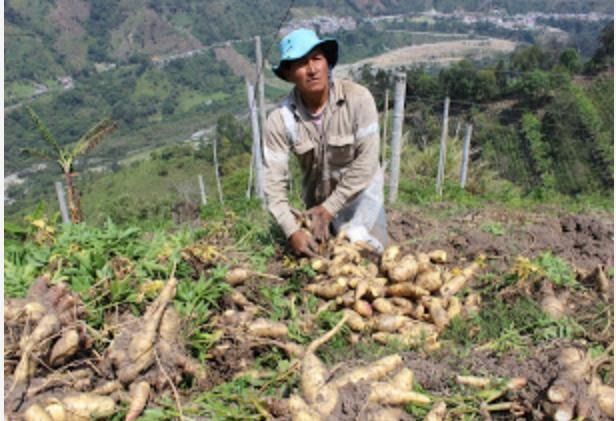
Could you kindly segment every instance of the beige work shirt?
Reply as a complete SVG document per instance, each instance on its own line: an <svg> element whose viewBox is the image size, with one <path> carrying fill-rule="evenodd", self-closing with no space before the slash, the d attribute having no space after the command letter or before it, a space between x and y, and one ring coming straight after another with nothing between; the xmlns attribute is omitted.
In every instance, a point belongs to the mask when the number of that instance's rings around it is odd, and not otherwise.
<svg viewBox="0 0 616 421"><path fill-rule="evenodd" d="M265 171L264 187L269 210L288 237L300 228L291 210L288 199L289 167L289 158L291 150L297 158L303 174L302 188L304 202L308 208L321 204L335 217L340 210L370 184L379 168L379 135L378 114L374 100L368 89L351 81L333 80L330 85L330 97L322 115L320 130L303 104L295 87L278 107L269 114L265 128L263 155Z"/></svg>

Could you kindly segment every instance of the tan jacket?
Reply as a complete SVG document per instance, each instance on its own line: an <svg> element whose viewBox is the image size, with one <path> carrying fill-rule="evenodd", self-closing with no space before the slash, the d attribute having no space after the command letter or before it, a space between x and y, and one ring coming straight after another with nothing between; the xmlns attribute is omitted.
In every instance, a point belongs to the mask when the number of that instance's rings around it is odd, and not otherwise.
<svg viewBox="0 0 616 421"><path fill-rule="evenodd" d="M300 228L293 215L288 200L289 170L288 166L290 151L297 157L303 174L303 199L308 208L321 204L334 216L370 183L379 168L379 130L377 109L371 93L364 87L353 82L344 80L333 80L330 89L330 98L323 112L322 131L317 130L295 87L278 107L269 114L265 128L263 151L265 172L265 192L269 210L288 237Z"/></svg>

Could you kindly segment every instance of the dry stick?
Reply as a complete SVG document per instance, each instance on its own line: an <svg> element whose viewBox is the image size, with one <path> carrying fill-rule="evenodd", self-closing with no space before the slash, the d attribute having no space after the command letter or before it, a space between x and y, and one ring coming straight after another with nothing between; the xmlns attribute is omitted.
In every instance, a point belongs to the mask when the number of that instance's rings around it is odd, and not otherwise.
<svg viewBox="0 0 616 421"><path fill-rule="evenodd" d="M272 419L272 415L259 403L257 399L251 396L247 398L255 407L260 414L267 420L271 420Z"/></svg>
<svg viewBox="0 0 616 421"><path fill-rule="evenodd" d="M283 282L286 281L285 279L275 275L265 273L254 271L249 271L250 275L251 275L267 279L269 279Z"/></svg>
<svg viewBox="0 0 616 421"><path fill-rule="evenodd" d="M331 339L334 335L338 333L344 324L345 324L349 317L346 313L342 318L336 325L335 327L325 334L311 342L307 348L305 354L313 353L322 345Z"/></svg>
<svg viewBox="0 0 616 421"><path fill-rule="evenodd" d="M517 403L515 402L499 402L501 403L490 404L492 405L487 405L484 407L487 411L492 412L504 411L508 411L516 408Z"/></svg>
<svg viewBox="0 0 616 421"><path fill-rule="evenodd" d="M348 318L348 314L345 314L339 322L329 331L320 337L311 342L307 348L304 354L305 356L309 353L314 353L316 349L331 339L334 335L338 333L339 331L346 322ZM265 384L261 387L260 392L264 390L266 386L268 386L278 379L288 375L291 371L295 370L301 361L297 360L291 364L289 368L279 376L269 382Z"/></svg>
<svg viewBox="0 0 616 421"><path fill-rule="evenodd" d="M279 381L289 376L298 369L301 361L296 359L290 364L288 369L284 371L280 374L262 385L259 390L259 394L263 393L270 385Z"/></svg>
<svg viewBox="0 0 616 421"><path fill-rule="evenodd" d="M87 369L82 369L71 372L69 371L64 373L56 372L52 372L51 375L47 376L42 384L36 387L30 388L28 389L27 394L28 398L31 398L41 392L47 389L61 385L69 385L73 383L78 379L90 376L90 371Z"/></svg>
<svg viewBox="0 0 616 421"><path fill-rule="evenodd" d="M604 364L613 360L613 358L608 354L613 351L614 344L612 343L603 351L604 352L591 362L591 371L592 377L596 377L596 372L600 366Z"/></svg>
<svg viewBox="0 0 616 421"><path fill-rule="evenodd" d="M161 372L170 385L175 398L176 404L179 414L180 421L184 419L182 408L180 401L179 394L172 380L162 365L160 360L156 349L154 349L154 355L157 363Z"/></svg>

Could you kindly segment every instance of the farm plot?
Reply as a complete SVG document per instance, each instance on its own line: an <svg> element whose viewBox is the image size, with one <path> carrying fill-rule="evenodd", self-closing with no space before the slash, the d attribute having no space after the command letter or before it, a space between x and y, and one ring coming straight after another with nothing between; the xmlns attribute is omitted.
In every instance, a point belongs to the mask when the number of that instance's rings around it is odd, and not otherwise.
<svg viewBox="0 0 616 421"><path fill-rule="evenodd" d="M4 257L9 297L5 297L5 409L9 419L43 420L106 419L268 419L343 420L570 418L613 419L613 223L598 216L534 214L491 209L439 221L434 215L396 211L389 213L392 244L381 257L360 244L350 245L342 234L323 247L321 259L295 259L276 243L270 230L249 229L250 223L229 212L220 220L208 220L196 233L146 233L107 224L104 228L72 227L59 232L42 220L35 220L25 242L9 247Z"/></svg>
<svg viewBox="0 0 616 421"><path fill-rule="evenodd" d="M516 46L516 42L500 39L488 38L479 40L471 39L447 41L428 43L395 49L386 53L359 61L352 64L340 65L335 68L336 76L343 78L356 71L365 65L370 65L376 68L390 69L407 66L428 65L444 65L459 61L465 58L476 60L500 54L512 53Z"/></svg>

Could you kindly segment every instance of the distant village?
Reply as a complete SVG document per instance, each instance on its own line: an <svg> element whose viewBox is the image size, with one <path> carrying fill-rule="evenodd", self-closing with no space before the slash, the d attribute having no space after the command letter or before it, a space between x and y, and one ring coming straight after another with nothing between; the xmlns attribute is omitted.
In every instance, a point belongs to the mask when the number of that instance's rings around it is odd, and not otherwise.
<svg viewBox="0 0 616 421"><path fill-rule="evenodd" d="M567 14L532 12L521 14L510 15L503 11L495 8L488 12L469 12L461 10L450 13L443 13L432 9L426 12L362 18L360 22L375 23L380 21L389 22L401 22L408 19L421 18L432 20L457 20L467 24L473 24L481 22L486 22L502 28L513 30L527 30L550 29L550 28L537 22L543 19L572 20L595 22L604 20L613 19L613 15L597 13L578 14L568 13ZM357 26L358 22L352 17L318 16L308 19L294 20L281 29L281 33L287 33L299 27L309 26L324 34L331 33L341 30L354 30Z"/></svg>

